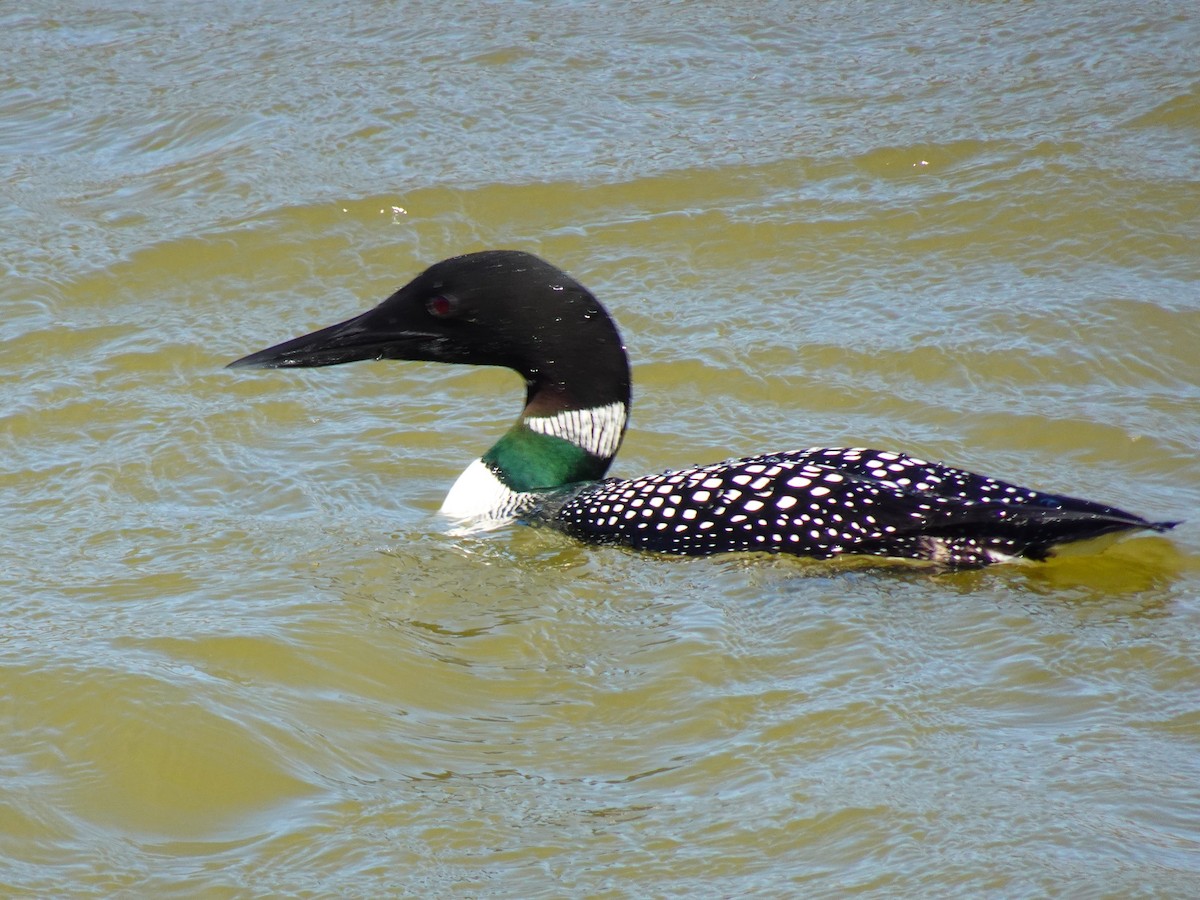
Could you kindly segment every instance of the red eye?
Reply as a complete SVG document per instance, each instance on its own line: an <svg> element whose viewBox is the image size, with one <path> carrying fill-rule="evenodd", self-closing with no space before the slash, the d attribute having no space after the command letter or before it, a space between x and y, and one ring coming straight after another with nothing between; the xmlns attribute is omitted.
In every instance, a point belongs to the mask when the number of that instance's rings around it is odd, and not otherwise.
<svg viewBox="0 0 1200 900"><path fill-rule="evenodd" d="M439 318L445 318L454 314L457 308L457 299L443 295L438 295L429 299L426 304L428 312L433 316Z"/></svg>

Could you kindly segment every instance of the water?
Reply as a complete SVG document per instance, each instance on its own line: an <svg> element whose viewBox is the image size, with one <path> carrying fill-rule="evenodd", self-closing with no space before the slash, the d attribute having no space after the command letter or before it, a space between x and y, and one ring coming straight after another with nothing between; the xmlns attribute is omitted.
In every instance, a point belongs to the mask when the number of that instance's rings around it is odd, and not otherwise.
<svg viewBox="0 0 1200 900"><path fill-rule="evenodd" d="M394 363L304 372L225 372L225 361L366 309L432 260L489 246L523 247L558 263L595 290L619 320L634 360L635 420L614 473L630 475L772 449L851 443L900 449L1167 519L1197 518L1200 432L1200 24L1189 3L1066 2L1055 4L440 4L436 10L380 4L106 4L105 10L31 4L0 14L0 198L2 438L0 572L0 893L25 896L1191 896L1200 874L1200 552L1194 524L1039 566L950 575L760 558L668 560L583 547L529 528L452 538L434 512L453 478L517 414L521 384L510 373Z"/></svg>

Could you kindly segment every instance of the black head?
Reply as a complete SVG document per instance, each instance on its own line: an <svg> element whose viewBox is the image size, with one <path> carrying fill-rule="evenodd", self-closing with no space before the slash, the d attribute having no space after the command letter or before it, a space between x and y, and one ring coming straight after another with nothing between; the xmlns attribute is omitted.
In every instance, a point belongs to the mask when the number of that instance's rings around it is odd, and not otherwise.
<svg viewBox="0 0 1200 900"><path fill-rule="evenodd" d="M269 368L326 366L367 359L415 360L509 367L526 378L530 400L584 407L619 400L628 403L630 378L627 358L614 322L592 294L566 273L533 255L519 251L497 250L462 255L435 264L373 309L357 317L246 356L228 366Z"/></svg>

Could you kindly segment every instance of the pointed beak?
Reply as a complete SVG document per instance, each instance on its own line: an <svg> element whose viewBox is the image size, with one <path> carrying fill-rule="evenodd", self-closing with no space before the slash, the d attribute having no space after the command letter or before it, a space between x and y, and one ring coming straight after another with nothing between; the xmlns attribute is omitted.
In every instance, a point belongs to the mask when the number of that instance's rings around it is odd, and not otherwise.
<svg viewBox="0 0 1200 900"><path fill-rule="evenodd" d="M377 310L372 310L359 316L256 352L228 364L225 368L257 368L322 367L362 360L393 358L421 358L412 356L419 347L438 343L442 338L435 334L379 327Z"/></svg>

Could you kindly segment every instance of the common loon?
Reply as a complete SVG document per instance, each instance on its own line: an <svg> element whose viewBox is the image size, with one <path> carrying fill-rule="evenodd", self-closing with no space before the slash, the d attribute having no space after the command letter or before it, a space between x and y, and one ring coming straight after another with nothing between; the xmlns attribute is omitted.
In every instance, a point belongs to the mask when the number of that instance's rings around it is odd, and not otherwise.
<svg viewBox="0 0 1200 900"><path fill-rule="evenodd" d="M546 523L580 540L676 554L703 555L735 551L767 551L823 559L846 554L931 562L943 568L975 568L1020 557L1044 561L1056 545L1134 529L1165 531L1177 522L1154 522L1099 503L1040 492L899 453L859 448L815 448L753 456L627 480L603 478L622 442L632 397L628 357L614 321L589 290L553 265L523 251L493 250L458 256L433 265L372 310L351 319L246 356L228 367L320 367L367 359L417 360L508 367L526 379L526 405L514 426L459 476L440 509L470 531L519 520Z"/></svg>

